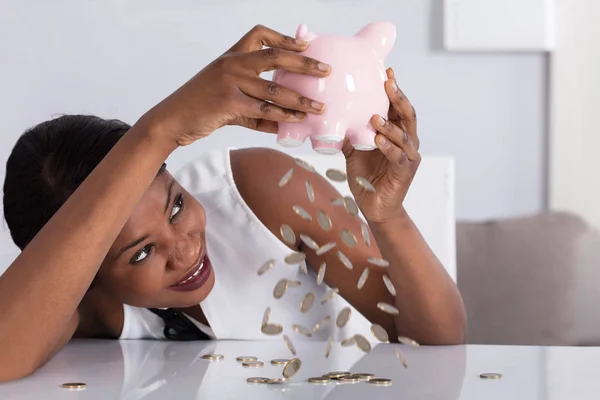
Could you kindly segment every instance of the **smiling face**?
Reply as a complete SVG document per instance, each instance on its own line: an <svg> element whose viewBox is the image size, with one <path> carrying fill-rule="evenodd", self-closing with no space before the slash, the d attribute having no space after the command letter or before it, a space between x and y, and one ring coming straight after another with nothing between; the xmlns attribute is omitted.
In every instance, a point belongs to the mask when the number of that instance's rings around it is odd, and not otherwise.
<svg viewBox="0 0 600 400"><path fill-rule="evenodd" d="M181 308L196 305L206 298L214 285L214 273L206 252L205 230L206 224L206 216L202 205L179 185L169 173L165 171L159 174L144 195L110 249L96 277L95 286L117 301L134 306L149 308Z"/></svg>

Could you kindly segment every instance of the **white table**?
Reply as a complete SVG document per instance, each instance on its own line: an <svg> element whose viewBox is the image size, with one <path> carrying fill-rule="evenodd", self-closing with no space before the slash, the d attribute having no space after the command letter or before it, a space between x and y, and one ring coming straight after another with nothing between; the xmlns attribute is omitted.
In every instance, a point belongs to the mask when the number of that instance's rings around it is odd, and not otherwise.
<svg viewBox="0 0 600 400"><path fill-rule="evenodd" d="M161 399L220 399L315 399L372 400L376 399L505 400L568 400L597 399L600 395L600 348L569 348L470 346L402 348L410 368L404 369L394 354L394 345L378 345L367 355L354 348L342 348L337 344L328 360L324 358L325 343L299 342L295 344L303 364L297 375L286 385L255 385L246 383L246 378L252 376L276 377L281 375L281 367L270 366L271 358L291 356L284 343L219 341L178 343L162 341L73 341L47 365L33 376L19 381L0 385L0 399ZM306 378L334 370L349 370L353 372L372 372L379 376L393 379L392 387L376 387L365 383L318 386L306 382ZM239 355L254 355L267 362L263 369L246 369L234 360ZM70 391L60 388L60 383L80 381L88 384L86 391ZM225 355L225 361L211 362L198 357L208 352L217 352ZM497 381L481 380L478 375L483 372L500 372L504 377Z"/></svg>

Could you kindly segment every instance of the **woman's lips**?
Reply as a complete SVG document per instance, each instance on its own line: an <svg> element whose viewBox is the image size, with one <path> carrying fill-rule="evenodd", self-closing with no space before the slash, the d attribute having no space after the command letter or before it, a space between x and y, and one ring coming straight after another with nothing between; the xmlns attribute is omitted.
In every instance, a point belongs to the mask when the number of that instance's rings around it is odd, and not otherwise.
<svg viewBox="0 0 600 400"><path fill-rule="evenodd" d="M196 290L202 286L208 279L212 266L209 259L206 253L200 260L196 267L176 284L171 286L170 289L177 291L191 291Z"/></svg>

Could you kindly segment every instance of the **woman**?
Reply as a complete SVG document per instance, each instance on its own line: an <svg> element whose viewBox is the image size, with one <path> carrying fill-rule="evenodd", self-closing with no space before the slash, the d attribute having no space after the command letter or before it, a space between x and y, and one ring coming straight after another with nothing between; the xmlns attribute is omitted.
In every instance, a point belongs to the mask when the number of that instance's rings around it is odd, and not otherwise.
<svg viewBox="0 0 600 400"><path fill-rule="evenodd" d="M298 166L294 160L280 152L264 149L244 149L206 157L182 171L179 183L164 168L164 160L176 149L202 139L224 125L234 124L265 132L276 132L278 122L299 122L309 113L321 114L326 106L259 77L260 73L279 68L320 77L328 75L330 66L298 54L309 45L259 25L243 37L239 42L129 127L121 122L81 116L65 116L36 126L20 138L8 160L4 193L5 216L14 241L23 251L0 279L0 303L5 307L0 323L0 380L5 381L32 374L74 337L116 338L161 337L156 321L167 327L162 337L185 339L213 336L219 338L248 338L236 324L251 313L262 315L265 309L254 307L252 287L245 287L243 272L250 268L256 277L258 254L271 252L267 258L279 259L293 250L304 252L312 270L326 263L325 284L339 289L340 296L371 322L381 325L393 339L401 334L427 344L462 344L465 333L465 315L460 293L401 206L420 160L414 110L397 86L391 69L385 87L392 105L388 116L373 116L378 151L362 152L344 147L351 190L370 228L370 247L363 241L351 247L338 240L340 229L361 233L361 221L330 201L340 195L321 176ZM300 217L292 209L299 203L312 215L324 209L336 229L325 230L318 224ZM301 232L321 244L336 242L347 259L344 264L335 249L320 255L300 239ZM279 233L284 221L298 234L288 247L268 241ZM389 268L369 265L371 275L360 291L356 283L370 257L387 259ZM357 176L367 177L377 189L373 194L356 183ZM381 301L398 307L398 315L386 314L375 306ZM278 184L282 176L295 166L294 176L282 191ZM306 200L305 180L311 180L315 193L314 204ZM381 278L385 272L398 293L393 298ZM201 203L210 203L207 215Z"/></svg>

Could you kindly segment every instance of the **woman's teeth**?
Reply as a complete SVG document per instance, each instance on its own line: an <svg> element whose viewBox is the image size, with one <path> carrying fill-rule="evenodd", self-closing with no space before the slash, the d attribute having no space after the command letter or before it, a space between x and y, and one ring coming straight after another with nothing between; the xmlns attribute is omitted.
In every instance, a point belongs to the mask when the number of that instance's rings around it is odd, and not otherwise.
<svg viewBox="0 0 600 400"><path fill-rule="evenodd" d="M204 264L204 258L196 272L190 276L190 277L178 284L178 286L184 285L185 284L189 281L198 276L202 269Z"/></svg>

